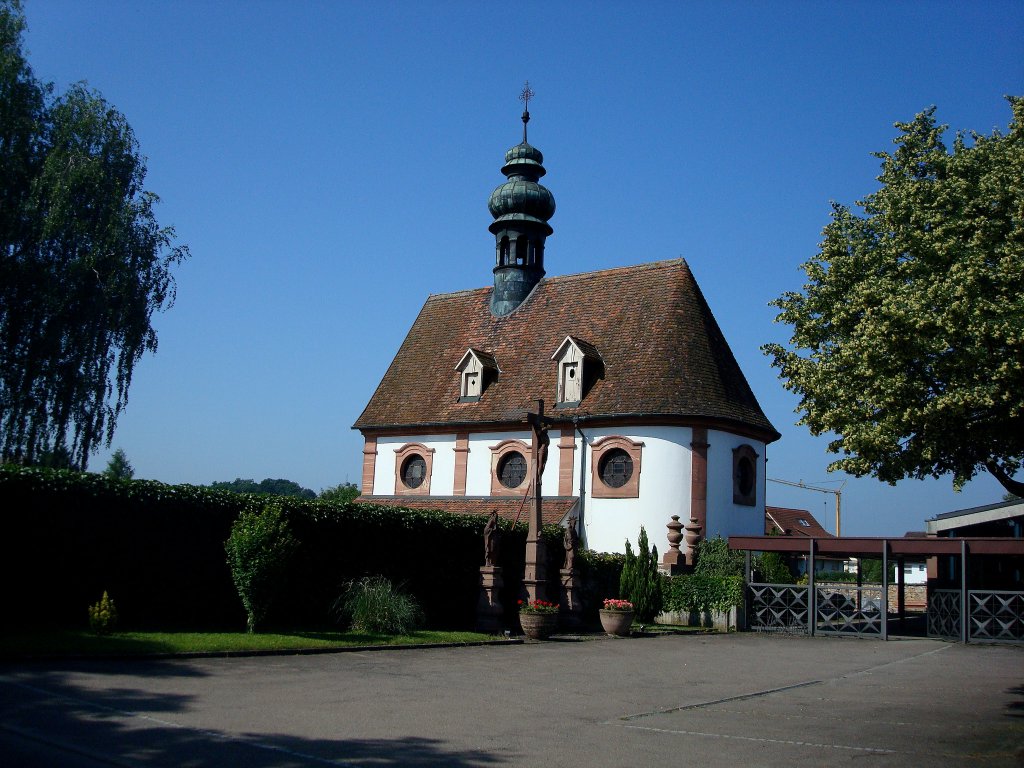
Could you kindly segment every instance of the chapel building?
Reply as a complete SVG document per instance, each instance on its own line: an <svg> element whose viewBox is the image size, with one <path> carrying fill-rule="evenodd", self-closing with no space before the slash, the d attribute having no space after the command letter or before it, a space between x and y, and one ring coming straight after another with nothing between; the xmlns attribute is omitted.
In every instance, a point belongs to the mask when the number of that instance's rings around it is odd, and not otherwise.
<svg viewBox="0 0 1024 768"><path fill-rule="evenodd" d="M525 140L529 112L523 112L524 141L508 150L501 171L507 179L492 192L489 202L495 246L492 286L429 296L373 396L353 426L365 436L361 502L485 515L495 508L503 518L526 520L532 487L531 434L525 417L543 400L546 415L554 420L541 484L545 522L563 524L576 516L582 545L599 551L622 552L626 538L634 542L642 525L662 553L670 516L700 527L699 536L759 535L764 531L766 447L780 436L761 410L685 260L677 259L580 274L545 277L545 247L556 202L540 181L545 173L542 153Z"/></svg>

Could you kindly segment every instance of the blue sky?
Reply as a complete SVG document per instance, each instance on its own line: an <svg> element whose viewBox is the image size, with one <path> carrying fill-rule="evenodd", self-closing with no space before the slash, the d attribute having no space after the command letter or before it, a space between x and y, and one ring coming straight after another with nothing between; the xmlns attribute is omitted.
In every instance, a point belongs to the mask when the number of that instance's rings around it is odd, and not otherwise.
<svg viewBox="0 0 1024 768"><path fill-rule="evenodd" d="M546 182L558 202L545 257L549 276L685 256L763 408L784 437L769 448L769 477L843 488L844 534L899 535L938 513L1000 499L1003 489L984 476L956 495L949 479L888 484L827 473L826 441L794 425L796 398L785 392L759 346L789 336L767 301L803 284L799 265L814 254L833 199L850 204L875 188L879 161L870 153L890 149L894 123L934 104L942 123L987 133L1010 122L1004 94L1024 94L1024 5L1018 2L696 3L609 3L77 2L27 0L29 58L38 75L62 88L85 79L128 117L148 161L147 187L161 196L158 219L175 227L193 258L177 270L178 302L155 320L161 348L140 363L112 447L124 447L139 477L200 484L236 478L286 477L314 489L360 479L362 437L351 429L428 294L489 285L494 250L486 201L499 181L504 150L521 139L519 91L527 78L535 91L529 140L545 154ZM833 496L768 483L768 503L810 509L831 529ZM98 472L110 454L105 449L90 464Z"/></svg>

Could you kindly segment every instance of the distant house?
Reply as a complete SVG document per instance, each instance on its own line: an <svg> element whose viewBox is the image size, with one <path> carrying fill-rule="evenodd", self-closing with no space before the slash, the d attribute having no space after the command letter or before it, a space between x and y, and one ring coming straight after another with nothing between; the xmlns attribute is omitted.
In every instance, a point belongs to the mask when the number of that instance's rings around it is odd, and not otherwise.
<svg viewBox="0 0 1024 768"><path fill-rule="evenodd" d="M765 534L801 538L836 538L828 532L809 511L801 509L765 506ZM817 571L840 572L846 570L847 558L834 558L817 555L815 559ZM793 563L800 575L806 573L806 558L796 557Z"/></svg>
<svg viewBox="0 0 1024 768"><path fill-rule="evenodd" d="M1015 499L940 514L926 521L927 533L932 536L943 538L993 537L1019 539L1024 538L1024 499ZM1011 555L1001 555L996 557L979 558L972 566L971 578L977 589L1005 589L1024 590L1024 557ZM932 585L955 585L957 581L956 557L946 556L932 559L929 564L931 578L936 580Z"/></svg>
<svg viewBox="0 0 1024 768"><path fill-rule="evenodd" d="M1024 538L1024 499L1011 500L944 513L926 521L927 534L940 537L999 537Z"/></svg>
<svg viewBox="0 0 1024 768"><path fill-rule="evenodd" d="M765 535L800 536L810 538L834 538L833 534L827 532L811 513L807 510L769 506L765 507Z"/></svg>

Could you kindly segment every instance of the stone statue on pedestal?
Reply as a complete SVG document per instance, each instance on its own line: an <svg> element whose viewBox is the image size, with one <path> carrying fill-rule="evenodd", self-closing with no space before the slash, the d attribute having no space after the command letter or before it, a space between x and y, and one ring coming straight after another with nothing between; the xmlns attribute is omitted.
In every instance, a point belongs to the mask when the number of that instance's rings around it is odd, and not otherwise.
<svg viewBox="0 0 1024 768"><path fill-rule="evenodd" d="M500 540L500 532L498 528L498 514L496 509L491 511L488 521L485 526L483 534L484 542L484 555L485 561L484 565L490 567L496 566L497 562Z"/></svg>

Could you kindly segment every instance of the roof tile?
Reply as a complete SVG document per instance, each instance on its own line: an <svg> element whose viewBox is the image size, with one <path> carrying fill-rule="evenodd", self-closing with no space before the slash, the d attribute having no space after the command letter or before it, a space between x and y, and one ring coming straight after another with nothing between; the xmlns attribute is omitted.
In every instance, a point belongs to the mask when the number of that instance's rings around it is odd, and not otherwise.
<svg viewBox="0 0 1024 768"><path fill-rule="evenodd" d="M595 417L647 416L707 419L744 425L772 441L779 436L760 408L684 259L543 279L521 305L506 317L494 317L488 309L492 287L430 296L354 428L366 429L507 423L519 423L538 398L554 404L557 394L557 370L550 357L567 336L583 339L601 354L604 376L593 383L578 408L559 409L562 414ZM460 381L454 369L469 348L486 351L495 357L502 371L475 404L458 404Z"/></svg>

